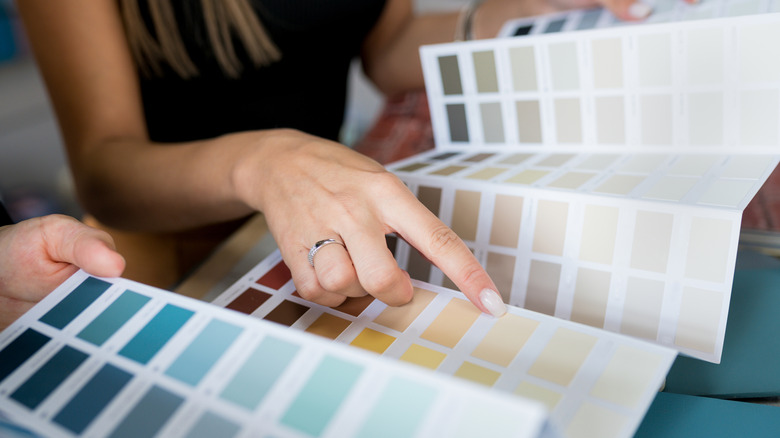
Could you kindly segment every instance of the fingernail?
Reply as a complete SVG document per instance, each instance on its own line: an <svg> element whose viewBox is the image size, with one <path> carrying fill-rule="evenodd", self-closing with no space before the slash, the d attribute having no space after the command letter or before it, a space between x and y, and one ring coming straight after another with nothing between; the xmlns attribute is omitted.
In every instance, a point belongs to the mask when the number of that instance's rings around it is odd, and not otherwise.
<svg viewBox="0 0 780 438"><path fill-rule="evenodd" d="M480 301L489 313L495 317L500 317L504 315L507 311L506 306L498 293L490 289L485 289L481 291L479 297Z"/></svg>
<svg viewBox="0 0 780 438"><path fill-rule="evenodd" d="M633 18L638 19L642 19L648 17L652 11L652 8L644 3L636 2L631 5L628 10L628 14Z"/></svg>

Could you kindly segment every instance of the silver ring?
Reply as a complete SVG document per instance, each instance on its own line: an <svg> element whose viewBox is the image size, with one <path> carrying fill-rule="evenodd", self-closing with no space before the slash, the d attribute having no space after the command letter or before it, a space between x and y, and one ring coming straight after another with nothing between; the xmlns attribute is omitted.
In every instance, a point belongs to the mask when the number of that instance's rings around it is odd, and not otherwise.
<svg viewBox="0 0 780 438"><path fill-rule="evenodd" d="M316 253L323 247L330 244L338 244L346 249L345 244L337 240L330 238L332 239L326 239L318 241L314 245L310 250L308 254L308 259L310 266L314 267L313 259Z"/></svg>

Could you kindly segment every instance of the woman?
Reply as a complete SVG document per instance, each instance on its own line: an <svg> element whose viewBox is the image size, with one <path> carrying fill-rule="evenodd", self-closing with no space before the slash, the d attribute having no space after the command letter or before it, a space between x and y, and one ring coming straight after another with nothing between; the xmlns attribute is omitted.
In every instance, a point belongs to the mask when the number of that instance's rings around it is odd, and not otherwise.
<svg viewBox="0 0 780 438"><path fill-rule="evenodd" d="M423 44L450 41L458 30L459 36L493 36L506 18L552 11L551 5L513 0L490 0L459 13L414 17L410 0L241 0L176 2L169 0L61 0L26 0L17 4L55 108L82 204L101 223L136 234L112 233L128 262L127 277L155 285L167 287L251 213L262 211L302 297L324 305L336 306L346 298L370 294L392 306L411 300L412 289L408 274L398 268L385 243L385 234L396 232L440 268L482 311L500 316L505 309L492 281L462 241L415 199L402 182L376 162L335 142L343 112L347 68L353 56L360 56L367 76L387 95L424 86L416 48ZM623 0L611 6L623 17L650 12ZM156 257L143 268L152 275L140 276L134 255L140 246L142 258Z"/></svg>

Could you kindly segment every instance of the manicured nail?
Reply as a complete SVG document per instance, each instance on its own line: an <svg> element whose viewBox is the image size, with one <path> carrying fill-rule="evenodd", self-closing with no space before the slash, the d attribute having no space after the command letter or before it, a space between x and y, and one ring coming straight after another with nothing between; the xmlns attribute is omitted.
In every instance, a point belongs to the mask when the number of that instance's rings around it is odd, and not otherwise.
<svg viewBox="0 0 780 438"><path fill-rule="evenodd" d="M507 311L506 306L502 300L501 296L496 292L489 289L485 289L481 291L479 297L480 301L490 314L496 317L500 317L504 315Z"/></svg>
<svg viewBox="0 0 780 438"><path fill-rule="evenodd" d="M649 16L652 11L651 7L645 4L638 2L631 4L628 10L628 14L633 18L638 19L643 19Z"/></svg>

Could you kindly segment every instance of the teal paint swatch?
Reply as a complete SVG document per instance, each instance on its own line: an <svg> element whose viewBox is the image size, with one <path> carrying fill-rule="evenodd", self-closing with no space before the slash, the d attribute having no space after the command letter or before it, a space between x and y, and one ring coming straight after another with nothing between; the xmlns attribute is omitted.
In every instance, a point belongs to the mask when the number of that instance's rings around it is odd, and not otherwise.
<svg viewBox="0 0 780 438"><path fill-rule="evenodd" d="M152 386L108 437L113 438L126 438L149 437L155 436L157 432L161 429L184 401L183 397L179 396L158 386Z"/></svg>
<svg viewBox="0 0 780 438"><path fill-rule="evenodd" d="M318 366L305 385L281 419L282 423L302 432L317 436L321 434L350 392L363 370L361 365L332 357L326 356Z"/></svg>
<svg viewBox="0 0 780 438"><path fill-rule="evenodd" d="M242 332L242 328L216 319L211 321L170 366L164 374L193 386L197 385L205 375Z"/></svg>
<svg viewBox="0 0 780 438"><path fill-rule="evenodd" d="M63 328L74 319L112 285L111 283L92 277L88 277L78 286L38 320L42 322L59 329Z"/></svg>
<svg viewBox="0 0 780 438"><path fill-rule="evenodd" d="M42 348L51 338L34 330L28 328L0 351L0 382L4 381L3 380Z"/></svg>
<svg viewBox="0 0 780 438"><path fill-rule="evenodd" d="M355 438L389 438L407 436L413 436L426 416L436 398L436 389L397 377L393 377L384 390L357 434Z"/></svg>
<svg viewBox="0 0 780 438"><path fill-rule="evenodd" d="M162 309L119 351L120 355L145 365L192 316L195 312L168 304Z"/></svg>
<svg viewBox="0 0 780 438"><path fill-rule="evenodd" d="M54 417L53 422L62 426L75 434L81 434L132 378L132 374L110 364L105 364Z"/></svg>
<svg viewBox="0 0 780 438"><path fill-rule="evenodd" d="M77 337L98 346L100 346L111 336L118 330L150 300L150 297L128 290L127 290L80 332L78 333Z"/></svg>
<svg viewBox="0 0 780 438"><path fill-rule="evenodd" d="M87 359L88 355L85 353L66 345L53 356L20 386L12 393L10 397L30 409L34 409L47 397Z"/></svg>
<svg viewBox="0 0 780 438"><path fill-rule="evenodd" d="M273 337L267 337L260 343L221 393L221 398L251 410L256 408L285 370L301 347Z"/></svg>
<svg viewBox="0 0 780 438"><path fill-rule="evenodd" d="M187 434L184 438L230 438L235 436L240 430L240 426L233 422L218 415L211 412L206 412L197 422Z"/></svg>

